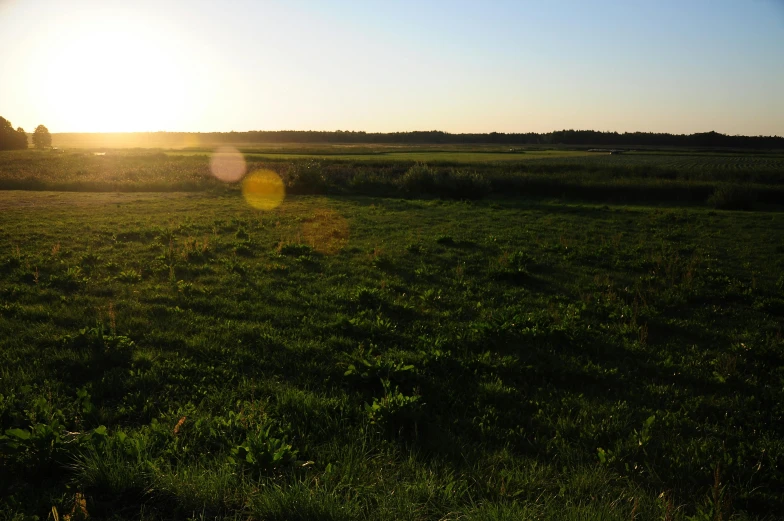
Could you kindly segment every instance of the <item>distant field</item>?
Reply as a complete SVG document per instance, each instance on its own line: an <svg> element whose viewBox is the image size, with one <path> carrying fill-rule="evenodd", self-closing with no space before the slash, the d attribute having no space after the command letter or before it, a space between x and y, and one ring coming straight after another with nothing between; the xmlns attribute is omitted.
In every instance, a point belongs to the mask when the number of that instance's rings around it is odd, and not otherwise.
<svg viewBox="0 0 784 521"><path fill-rule="evenodd" d="M701 153L646 153L634 152L617 155L601 154L595 154L579 157L557 157L557 162L563 164L583 165L594 167L632 167L649 166L676 171L700 172L715 171L732 173L777 172L784 178L784 155L776 154L727 154L715 153L711 154Z"/></svg>
<svg viewBox="0 0 784 521"><path fill-rule="evenodd" d="M475 200L487 196L525 196L601 202L650 203L706 205L727 209L780 208L784 201L784 156L768 154L709 154L684 151L664 153L640 152L613 155L603 152L548 150L501 151L497 146L474 149L463 147L291 147L270 149L242 148L248 170L265 169L274 171L281 177L288 191L300 194L367 195L397 197L440 197ZM223 184L211 175L209 161L213 149L183 150L124 149L95 152L87 150L56 152L30 150L4 153L0 159L0 189L92 191L207 191L230 192L238 190L238 184Z"/></svg>
<svg viewBox="0 0 784 521"><path fill-rule="evenodd" d="M454 151L434 150L412 151L379 151L375 150L357 154L343 153L333 148L327 153L315 151L307 154L299 153L279 153L255 152L251 149L243 149L246 157L256 159L292 160L297 159L322 159L352 161L407 161L430 162L471 163L494 161L524 161L540 159L580 158L595 154L584 151L554 150L539 150L519 152L479 151ZM211 151L166 151L171 155L209 155Z"/></svg>
<svg viewBox="0 0 784 521"><path fill-rule="evenodd" d="M189 193L88 193L0 191L0 519L47 519L54 506L61 515L88 512L91 519L300 519L304 520L495 519L714 520L716 510L728 519L770 519L784 509L784 379L784 245L784 213L732 212L686 207L563 204L539 199L507 198L473 202L344 196L288 196L281 207L265 213L250 208L236 190Z"/></svg>

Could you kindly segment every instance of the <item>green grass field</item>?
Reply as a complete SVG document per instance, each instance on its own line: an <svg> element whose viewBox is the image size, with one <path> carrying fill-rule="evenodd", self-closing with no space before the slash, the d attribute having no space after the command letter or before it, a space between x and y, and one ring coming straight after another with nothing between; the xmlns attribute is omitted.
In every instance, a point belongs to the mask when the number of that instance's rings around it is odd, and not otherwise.
<svg viewBox="0 0 784 521"><path fill-rule="evenodd" d="M411 185L410 163L371 163L361 175L380 170L392 197L369 197L357 183L331 181L353 162L268 163L282 172L290 191L281 207L263 213L247 205L236 187L223 187L209 177L204 157L139 151L107 156L13 153L0 156L0 183L39 181L38 190L0 190L0 519L87 519L657 519L668 520L773 519L782 511L784 480L784 212L757 202L754 211L731 211L659 197L627 204L537 193L530 197L491 192L475 202L405 193ZM631 165L622 182L642 191L651 180ZM303 180L321 180L332 194L300 195ZM614 187L610 169L578 172ZM42 190L50 185L84 189L87 180L92 193ZM475 176L503 176L480 162ZM556 168L530 175L573 178ZM121 182L123 192L95 190ZM703 164L722 164L711 156Z"/></svg>
<svg viewBox="0 0 784 521"><path fill-rule="evenodd" d="M390 148L364 148L362 153L343 154L346 147L286 148L287 153L275 154L268 150L244 149L248 170L268 169L281 176L290 193L406 197L425 195L463 199L487 196L556 198L597 203L660 204L669 205L704 205L724 209L780 209L784 198L784 158L773 154L739 154L709 155L703 152L609 154L558 150L527 150L523 152L500 152L497 147L436 149L430 147L412 148L396 152L382 152ZM153 192L176 191L226 193L236 192L238 186L222 184L210 174L208 150L191 151L126 149L96 155L90 151L70 151L63 153L34 151L6 152L0 165L0 189L27 190Z"/></svg>
<svg viewBox="0 0 784 521"><path fill-rule="evenodd" d="M250 159L290 160L303 159L323 159L349 161L383 161L473 163L493 161L505 162L510 161L524 161L548 159L582 158L593 155L609 155L609 153L597 153L574 150L532 150L528 151L516 148L500 150L496 147L485 150L409 150L397 151L386 149L376 149L364 150L359 153L352 153L333 147L322 150L314 150L309 153L260 151L253 148L243 148L246 157ZM211 155L211 150L169 151L168 155Z"/></svg>

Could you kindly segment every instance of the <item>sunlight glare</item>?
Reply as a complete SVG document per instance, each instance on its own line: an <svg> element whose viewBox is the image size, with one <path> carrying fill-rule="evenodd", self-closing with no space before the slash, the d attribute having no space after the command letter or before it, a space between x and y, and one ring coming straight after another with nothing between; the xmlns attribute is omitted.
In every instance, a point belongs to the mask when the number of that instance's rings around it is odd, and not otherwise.
<svg viewBox="0 0 784 521"><path fill-rule="evenodd" d="M197 97L202 97L203 93L191 79L192 60L184 49L182 36L171 28L156 21L134 17L132 13L106 9L88 13L81 18L59 26L46 38L35 44L30 62L40 65L28 68L31 99L36 99L50 120L72 131L112 132L153 131L180 127L189 117Z"/></svg>
<svg viewBox="0 0 784 521"><path fill-rule="evenodd" d="M230 183L239 181L246 174L246 163L243 155L236 148L230 147L219 147L210 158L210 170L215 177L224 182Z"/></svg>
<svg viewBox="0 0 784 521"><path fill-rule="evenodd" d="M271 210L279 206L282 202L285 196L285 188L282 180L278 174L270 170L264 169L252 172L243 180L242 187L243 196L249 205L257 209L264 210Z"/></svg>

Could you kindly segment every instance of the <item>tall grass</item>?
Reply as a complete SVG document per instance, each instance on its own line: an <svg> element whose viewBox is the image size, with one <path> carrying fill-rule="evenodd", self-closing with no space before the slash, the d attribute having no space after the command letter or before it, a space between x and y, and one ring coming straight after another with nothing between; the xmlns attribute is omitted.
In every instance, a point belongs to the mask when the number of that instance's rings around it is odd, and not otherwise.
<svg viewBox="0 0 784 521"><path fill-rule="evenodd" d="M784 177L780 172L762 171L705 170L691 164L660 166L632 162L611 164L593 161L592 157L533 161L472 163L470 167L459 163L437 160L438 155L428 164L408 161L303 159L249 160L248 170L267 169L277 172L283 178L288 194L346 194L394 197L435 197L453 199L480 199L488 195L563 198L573 200L604 202L704 204L725 209L749 209L759 204L780 205L784 198ZM221 183L211 176L206 156L182 156L140 151L114 152L104 156L76 153L53 155L33 151L4 153L0 160L0 190L35 190L151 192L158 191L234 191L238 186Z"/></svg>

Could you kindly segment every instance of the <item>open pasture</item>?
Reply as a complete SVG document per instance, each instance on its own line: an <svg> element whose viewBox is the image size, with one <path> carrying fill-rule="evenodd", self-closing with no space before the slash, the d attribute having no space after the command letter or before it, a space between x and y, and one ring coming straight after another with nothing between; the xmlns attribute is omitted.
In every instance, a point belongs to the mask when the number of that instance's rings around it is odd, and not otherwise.
<svg viewBox="0 0 784 521"><path fill-rule="evenodd" d="M714 512L759 520L781 511L784 480L783 385L784 215L780 213L569 204L544 200L496 199L477 202L356 197L290 196L275 211L252 210L236 191L185 193L67 193L7 191L0 193L0 493L0 510L7 519L45 518L52 509L110 519L441 519L452 515L464 519L716 519Z"/></svg>

